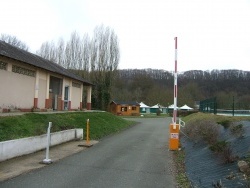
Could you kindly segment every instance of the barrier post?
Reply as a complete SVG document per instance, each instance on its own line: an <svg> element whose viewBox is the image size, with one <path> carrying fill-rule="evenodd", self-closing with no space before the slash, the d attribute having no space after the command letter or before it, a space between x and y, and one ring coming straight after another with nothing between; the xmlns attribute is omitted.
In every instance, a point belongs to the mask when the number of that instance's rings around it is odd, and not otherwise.
<svg viewBox="0 0 250 188"><path fill-rule="evenodd" d="M179 135L180 125L178 124L176 124L177 114L177 37L174 38L175 42L175 63L174 80L174 106L173 113L172 124L169 125L170 129L169 130L170 133L169 138L170 136L169 145L169 150L178 150L179 148Z"/></svg>
<svg viewBox="0 0 250 188"><path fill-rule="evenodd" d="M178 124L177 123L174 127L174 124L170 124L169 131L170 132L169 139L169 150L178 150L179 148L179 135L180 125Z"/></svg>

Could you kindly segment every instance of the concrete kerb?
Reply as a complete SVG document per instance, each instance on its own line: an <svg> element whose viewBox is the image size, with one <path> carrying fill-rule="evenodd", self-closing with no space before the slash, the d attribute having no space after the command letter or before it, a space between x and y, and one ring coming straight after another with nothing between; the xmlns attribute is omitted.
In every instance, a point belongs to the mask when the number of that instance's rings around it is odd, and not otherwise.
<svg viewBox="0 0 250 188"><path fill-rule="evenodd" d="M31 113L42 114L50 114L65 113L72 113L77 112L81 113L88 112L104 112L106 111L96 110L85 110L83 111L55 111L39 112L15 112L1 113L0 111L0 116L18 116Z"/></svg>

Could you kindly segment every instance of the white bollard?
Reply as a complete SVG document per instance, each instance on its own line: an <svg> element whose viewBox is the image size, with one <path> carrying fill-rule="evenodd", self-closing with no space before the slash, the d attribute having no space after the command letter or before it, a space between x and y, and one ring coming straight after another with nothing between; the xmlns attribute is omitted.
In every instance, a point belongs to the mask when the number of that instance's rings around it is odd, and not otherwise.
<svg viewBox="0 0 250 188"><path fill-rule="evenodd" d="M52 122L49 122L49 125L47 131L47 142L46 153L46 157L43 161L43 163L48 164L52 163L52 161L53 160L49 159L49 153L50 139L50 131L52 124Z"/></svg>

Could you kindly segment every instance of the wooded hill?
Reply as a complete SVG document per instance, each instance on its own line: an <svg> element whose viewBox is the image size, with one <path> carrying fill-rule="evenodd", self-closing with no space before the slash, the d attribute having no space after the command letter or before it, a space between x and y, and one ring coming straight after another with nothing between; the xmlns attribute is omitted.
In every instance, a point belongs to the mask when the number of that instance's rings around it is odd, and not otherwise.
<svg viewBox="0 0 250 188"><path fill-rule="evenodd" d="M208 71L196 70L186 71L187 72L178 73L178 107L186 104L194 108L195 101L200 101L209 98L216 97L218 108L231 109L234 96L235 109L250 109L250 71L234 70L216 70ZM118 70L113 83L111 94L111 99L122 100L128 101L133 100L140 102L142 101L148 105L154 105L158 103L165 106L173 104L173 93L174 81L173 72L155 69L125 69L123 70Z"/></svg>

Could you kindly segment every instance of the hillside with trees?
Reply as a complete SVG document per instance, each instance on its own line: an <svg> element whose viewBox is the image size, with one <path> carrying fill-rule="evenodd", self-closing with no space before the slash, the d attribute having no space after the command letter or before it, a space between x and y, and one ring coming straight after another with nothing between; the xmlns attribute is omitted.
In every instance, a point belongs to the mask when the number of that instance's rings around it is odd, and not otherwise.
<svg viewBox="0 0 250 188"><path fill-rule="evenodd" d="M234 70L214 70L210 71L194 70L183 72L178 74L178 107L186 104L194 108L194 102L209 98L216 97L218 105L218 108L230 109L232 104L233 96L235 101L235 108L240 109L250 109L250 71ZM112 98L122 100L135 100L140 102L142 101L149 105L153 105L159 103L165 106L169 105L173 103L173 91L174 81L173 72L151 69L129 69L125 70L118 70L112 92Z"/></svg>

